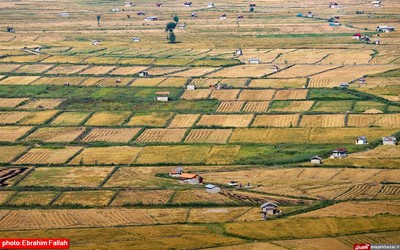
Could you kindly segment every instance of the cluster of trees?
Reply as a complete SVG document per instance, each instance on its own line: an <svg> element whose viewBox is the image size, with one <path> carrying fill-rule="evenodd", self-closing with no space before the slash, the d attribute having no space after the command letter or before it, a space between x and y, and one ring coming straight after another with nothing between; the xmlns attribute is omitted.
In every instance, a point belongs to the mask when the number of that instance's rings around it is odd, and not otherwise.
<svg viewBox="0 0 400 250"><path fill-rule="evenodd" d="M174 15L173 18L173 22L171 22L167 23L166 28L167 35L167 39L169 42L170 43L176 43L176 35L174 33L174 29L176 28L177 24L179 21L179 17L176 15Z"/></svg>

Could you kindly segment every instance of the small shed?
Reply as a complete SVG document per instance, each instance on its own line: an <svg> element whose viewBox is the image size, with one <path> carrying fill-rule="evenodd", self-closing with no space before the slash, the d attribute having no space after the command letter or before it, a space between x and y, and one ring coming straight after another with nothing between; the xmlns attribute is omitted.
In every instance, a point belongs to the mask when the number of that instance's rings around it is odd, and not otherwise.
<svg viewBox="0 0 400 250"><path fill-rule="evenodd" d="M150 17L146 17L145 20L146 21L157 21L158 19L158 17L156 16L148 16Z"/></svg>
<svg viewBox="0 0 400 250"><path fill-rule="evenodd" d="M179 177L181 183L184 184L202 184L203 182L203 178L200 176L196 174L182 173L181 174Z"/></svg>
<svg viewBox="0 0 400 250"><path fill-rule="evenodd" d="M125 2L124 8L125 7L132 7L133 3L131 2Z"/></svg>
<svg viewBox="0 0 400 250"><path fill-rule="evenodd" d="M340 5L336 2L332 2L334 3L330 3L330 8L340 8Z"/></svg>
<svg viewBox="0 0 400 250"><path fill-rule="evenodd" d="M191 17L196 18L198 17L197 13L193 12L192 14L191 12Z"/></svg>
<svg viewBox="0 0 400 250"><path fill-rule="evenodd" d="M356 138L355 143L357 145L361 145L368 144L367 138L364 136L360 136Z"/></svg>
<svg viewBox="0 0 400 250"><path fill-rule="evenodd" d="M155 93L156 95L156 99L157 101L168 102L169 100L169 92L157 92Z"/></svg>
<svg viewBox="0 0 400 250"><path fill-rule="evenodd" d="M311 11L307 12L307 16L306 14L307 18L313 18L313 12L309 12Z"/></svg>
<svg viewBox="0 0 400 250"><path fill-rule="evenodd" d="M208 3L207 6L207 8L211 8L215 7L214 3Z"/></svg>
<svg viewBox="0 0 400 250"><path fill-rule="evenodd" d="M237 17L238 21L239 19L243 19L245 17L242 15L238 15Z"/></svg>
<svg viewBox="0 0 400 250"><path fill-rule="evenodd" d="M354 34L353 34L352 38L356 40L360 40L362 36L360 33L356 33Z"/></svg>
<svg viewBox="0 0 400 250"><path fill-rule="evenodd" d="M180 23L179 25L178 23L178 28L181 29L186 29L186 23Z"/></svg>
<svg viewBox="0 0 400 250"><path fill-rule="evenodd" d="M225 20L226 18L226 14L222 14L219 19L221 20Z"/></svg>
<svg viewBox="0 0 400 250"><path fill-rule="evenodd" d="M211 193L218 193L222 190L220 188L215 185L211 184L208 184L204 187L206 188L206 192Z"/></svg>
<svg viewBox="0 0 400 250"><path fill-rule="evenodd" d="M381 1L379 0L374 0L376 1L372 1L372 4L381 4Z"/></svg>
<svg viewBox="0 0 400 250"><path fill-rule="evenodd" d="M297 12L296 17L303 17L303 14L302 13L298 13Z"/></svg>
<svg viewBox="0 0 400 250"><path fill-rule="evenodd" d="M230 182L226 184L229 186L234 187L239 186L238 182L236 181L230 181Z"/></svg>
<svg viewBox="0 0 400 250"><path fill-rule="evenodd" d="M383 137L382 139L383 145L396 145L397 139L397 138L393 136L389 136L387 137Z"/></svg>
<svg viewBox="0 0 400 250"><path fill-rule="evenodd" d="M98 40L94 40L90 43L94 46L96 46L100 45L100 41Z"/></svg>
<svg viewBox="0 0 400 250"><path fill-rule="evenodd" d="M32 50L35 52L41 52L42 48L40 47L36 47Z"/></svg>
<svg viewBox="0 0 400 250"><path fill-rule="evenodd" d="M137 15L145 15L145 12L141 11L137 12Z"/></svg>
<svg viewBox="0 0 400 250"><path fill-rule="evenodd" d="M250 64L259 64L260 63L260 59L256 58L249 58L248 61Z"/></svg>
<svg viewBox="0 0 400 250"><path fill-rule="evenodd" d="M359 78L358 80L359 84L365 84L366 83L366 79L364 78Z"/></svg>
<svg viewBox="0 0 400 250"><path fill-rule="evenodd" d="M242 49L236 49L235 54L236 56L240 56L243 55Z"/></svg>
<svg viewBox="0 0 400 250"><path fill-rule="evenodd" d="M58 15L64 18L66 18L70 16L70 14L66 12L63 12Z"/></svg>
<svg viewBox="0 0 400 250"><path fill-rule="evenodd" d="M156 7L162 7L162 3L156 3Z"/></svg>
<svg viewBox="0 0 400 250"><path fill-rule="evenodd" d="M142 40L138 37L135 37L131 38L132 42L139 42Z"/></svg>
<svg viewBox="0 0 400 250"><path fill-rule="evenodd" d="M11 33L15 33L15 32L14 28L10 27L7 27L7 32Z"/></svg>
<svg viewBox="0 0 400 250"><path fill-rule="evenodd" d="M140 77L145 77L149 76L149 75L148 71L141 71L139 74Z"/></svg>
<svg viewBox="0 0 400 250"><path fill-rule="evenodd" d="M349 87L349 83L343 83L339 85L339 88L348 88Z"/></svg>
<svg viewBox="0 0 400 250"><path fill-rule="evenodd" d="M186 87L187 90L195 90L195 85L193 84L188 84Z"/></svg>
<svg viewBox="0 0 400 250"><path fill-rule="evenodd" d="M255 3L251 3L250 5L249 3L249 7L256 7L256 4Z"/></svg>
<svg viewBox="0 0 400 250"><path fill-rule="evenodd" d="M343 158L347 157L347 149L343 148L338 148L334 150L333 149L331 156L331 158Z"/></svg>
<svg viewBox="0 0 400 250"><path fill-rule="evenodd" d="M391 32L395 31L395 28L394 27L386 26L378 26L376 30L378 32Z"/></svg>
<svg viewBox="0 0 400 250"><path fill-rule="evenodd" d="M277 214L281 212L278 208L278 205L275 204L271 202L267 202L261 205L261 211L263 220L265 220L268 214L269 215L273 215Z"/></svg>
<svg viewBox="0 0 400 250"><path fill-rule="evenodd" d="M310 160L312 164L322 164L323 162L322 163L322 158L318 156L315 156L310 159Z"/></svg>
<svg viewBox="0 0 400 250"><path fill-rule="evenodd" d="M193 6L192 5L192 2L184 2L184 6L189 7Z"/></svg>
<svg viewBox="0 0 400 250"><path fill-rule="evenodd" d="M118 8L114 8L110 11L115 12L119 12L119 9Z"/></svg>
<svg viewBox="0 0 400 250"><path fill-rule="evenodd" d="M176 169L172 170L169 171L169 176L174 177L180 177L180 176L184 171L185 170L181 167L177 167Z"/></svg>

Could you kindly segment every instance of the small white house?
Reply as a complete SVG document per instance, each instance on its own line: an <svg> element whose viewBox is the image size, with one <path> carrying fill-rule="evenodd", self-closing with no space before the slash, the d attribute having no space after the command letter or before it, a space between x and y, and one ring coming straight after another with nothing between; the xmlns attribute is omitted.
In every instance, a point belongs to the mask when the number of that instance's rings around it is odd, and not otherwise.
<svg viewBox="0 0 400 250"><path fill-rule="evenodd" d="M356 33L354 34L353 34L352 38L356 40L361 40L362 36L360 33Z"/></svg>
<svg viewBox="0 0 400 250"><path fill-rule="evenodd" d="M90 43L94 46L96 46L100 45L100 41L98 40L94 40Z"/></svg>
<svg viewBox="0 0 400 250"><path fill-rule="evenodd" d="M168 102L169 100L169 92L156 92L156 100L159 101L164 102Z"/></svg>
<svg viewBox="0 0 400 250"><path fill-rule="evenodd" d="M356 138L355 143L357 145L361 145L368 144L367 138L364 136L360 136Z"/></svg>
<svg viewBox="0 0 400 250"><path fill-rule="evenodd" d="M340 148L333 150L331 156L331 158L343 158L347 157L347 149L343 148Z"/></svg>
<svg viewBox="0 0 400 250"><path fill-rule="evenodd" d="M243 55L242 49L236 49L235 54L236 56L240 56Z"/></svg>
<svg viewBox="0 0 400 250"><path fill-rule="evenodd" d="M191 17L193 18L197 18L198 17L197 13L193 12L192 14L191 12Z"/></svg>
<svg viewBox="0 0 400 250"><path fill-rule="evenodd" d="M114 8L110 11L115 12L119 12L119 9L118 8Z"/></svg>
<svg viewBox="0 0 400 250"><path fill-rule="evenodd" d="M335 3L330 3L330 8L341 8L341 7L338 3L334 2Z"/></svg>
<svg viewBox="0 0 400 250"><path fill-rule="evenodd" d="M211 193L215 193L213 194L218 193L222 190L220 188L212 184L208 184L204 187L206 188L206 192Z"/></svg>
<svg viewBox="0 0 400 250"><path fill-rule="evenodd" d="M207 8L211 8L215 7L214 3L208 3L207 6Z"/></svg>
<svg viewBox="0 0 400 250"><path fill-rule="evenodd" d="M322 158L318 156L315 156L310 159L310 160L312 164L322 164L323 162L322 163Z"/></svg>
<svg viewBox="0 0 400 250"><path fill-rule="evenodd" d="M124 8L125 7L132 7L133 3L131 2L125 2Z"/></svg>
<svg viewBox="0 0 400 250"><path fill-rule="evenodd" d="M202 184L203 182L203 178L200 176L196 174L183 173L179 176L180 182L180 183L185 184L194 184L192 185L198 184Z"/></svg>
<svg viewBox="0 0 400 250"><path fill-rule="evenodd" d="M256 58L249 58L248 61L250 64L259 64L260 63L260 59Z"/></svg>
<svg viewBox="0 0 400 250"><path fill-rule="evenodd" d="M219 19L222 20L226 20L226 14L222 14Z"/></svg>
<svg viewBox="0 0 400 250"><path fill-rule="evenodd" d="M158 17L156 16L148 16L150 17L146 17L145 20L146 21L157 21L158 19Z"/></svg>
<svg viewBox="0 0 400 250"><path fill-rule="evenodd" d="M192 6L192 2L184 2L184 6L187 7L191 7Z"/></svg>
<svg viewBox="0 0 400 250"><path fill-rule="evenodd" d="M139 74L140 77L145 77L149 76L149 75L148 71L141 71Z"/></svg>
<svg viewBox="0 0 400 250"><path fill-rule="evenodd" d="M383 145L396 145L397 139L397 138L393 136L388 136L390 137L383 137L382 139Z"/></svg>
<svg viewBox="0 0 400 250"><path fill-rule="evenodd" d="M186 23L180 23L182 24L178 24L178 28L181 29L186 29Z"/></svg>
<svg viewBox="0 0 400 250"><path fill-rule="evenodd" d="M267 202L261 205L261 207L262 219L265 220L268 214L269 215L273 215L277 214L281 212L278 208L278 205L275 204L271 202Z"/></svg>
<svg viewBox="0 0 400 250"><path fill-rule="evenodd" d="M195 85L193 84L188 84L186 87L187 90L195 90Z"/></svg>
<svg viewBox="0 0 400 250"><path fill-rule="evenodd" d="M41 49L41 47L36 47L32 50L35 52L41 52L42 47Z"/></svg>
<svg viewBox="0 0 400 250"><path fill-rule="evenodd" d="M313 12L307 12L307 16L306 14L307 18L313 18Z"/></svg>
<svg viewBox="0 0 400 250"><path fill-rule="evenodd" d="M381 1L379 0L375 0L377 1L372 1L372 4L381 4Z"/></svg>
<svg viewBox="0 0 400 250"><path fill-rule="evenodd" d="M138 37L135 37L131 38L132 42L139 42L142 40Z"/></svg>

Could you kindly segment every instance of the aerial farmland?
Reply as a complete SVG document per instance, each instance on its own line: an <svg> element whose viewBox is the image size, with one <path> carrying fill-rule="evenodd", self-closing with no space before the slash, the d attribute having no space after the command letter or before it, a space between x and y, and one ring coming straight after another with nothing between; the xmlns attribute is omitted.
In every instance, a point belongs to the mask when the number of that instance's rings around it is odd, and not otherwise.
<svg viewBox="0 0 400 250"><path fill-rule="evenodd" d="M236 0L197 1L105 0L21 0L17 1L0 1L0 239L37 238L68 238L71 249L353 249L353 244L400 244L400 77L400 1L344 0L335 3L325 0L257 0L252 2Z"/></svg>

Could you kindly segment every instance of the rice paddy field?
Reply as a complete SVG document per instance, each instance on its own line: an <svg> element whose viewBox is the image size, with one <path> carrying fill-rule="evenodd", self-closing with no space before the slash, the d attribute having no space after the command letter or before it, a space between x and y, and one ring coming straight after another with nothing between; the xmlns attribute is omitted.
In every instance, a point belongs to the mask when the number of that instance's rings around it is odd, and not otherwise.
<svg viewBox="0 0 400 250"><path fill-rule="evenodd" d="M259 0L254 2L219 0L212 5L206 1L195 1L185 7L184 2L168 0L159 3L141 0L133 2L109 1L24 0L0 2L0 234L2 238L69 237L73 249L350 249L357 243L380 244L399 244L400 154L398 143L400 136L400 69L399 0L386 0L374 5L371 1L343 0L331 8L328 1L299 1ZM271 201L279 213L263 219L260 206ZM346 157L334 158L331 153L336 149L347 152ZM378 27L395 27L393 32L378 32ZM357 137L366 137L367 144L356 144ZM357 33L369 38L354 39ZM176 26L172 33L165 26Z"/></svg>

